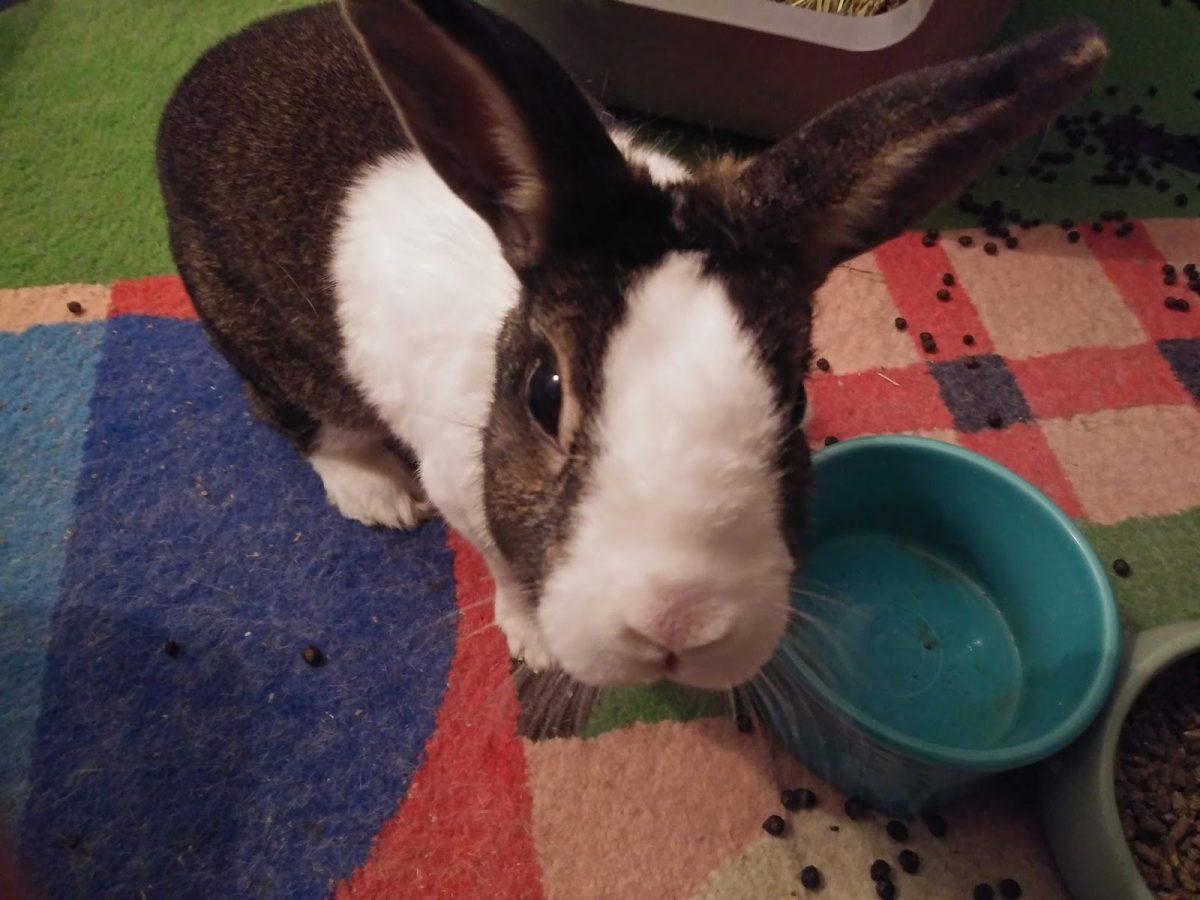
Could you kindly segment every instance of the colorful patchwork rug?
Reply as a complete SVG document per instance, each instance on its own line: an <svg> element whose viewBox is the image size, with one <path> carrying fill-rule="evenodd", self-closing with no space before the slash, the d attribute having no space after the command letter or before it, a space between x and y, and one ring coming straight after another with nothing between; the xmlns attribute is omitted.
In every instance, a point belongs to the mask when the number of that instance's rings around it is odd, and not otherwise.
<svg viewBox="0 0 1200 900"><path fill-rule="evenodd" d="M341 518L326 504L318 479L281 438L252 416L231 370L209 346L166 256L151 159L154 120L173 81L201 48L246 20L293 3L239 0L186 4L28 0L0 14L0 407L0 897L8 891L7 857L45 897L781 898L806 896L799 870L817 865L829 898L871 897L870 863L900 851L878 814L850 820L836 791L811 776L757 731L748 735L689 696L663 688L605 692L579 737L532 737L491 613L489 581L479 558L438 521L409 534L370 529ZM1178 217L1200 205L1200 176L1168 166L1172 187L1093 195L1089 172L1066 168L1053 188L1031 177L989 176L975 191L1048 218L1036 229L1009 224L1018 246L964 226L972 217L943 210L932 247L914 232L839 268L819 294L815 344L829 368L812 373L812 447L873 433L920 433L983 452L1033 482L1078 521L1104 561L1128 560L1131 576L1112 579L1126 623L1136 629L1200 614L1200 296L1187 289L1186 263L1200 263L1200 219ZM919 873L895 875L901 898L965 898L976 883L1015 877L1031 898L1065 897L1042 839L1029 777L1018 773L944 812L950 830L939 838L916 820L905 844L921 856ZM1184 110L1196 132L1200 111L1181 75L1144 97L1169 48L1195 47L1200 16L1179 2L1163 34L1109 15L1124 93L1087 102L1144 104ZM1111 220L1071 241L1057 218L1120 206L1132 214L1124 237ZM780 807L779 789L801 785L817 793L816 808L789 814ZM771 813L787 818L782 838L761 828ZM1008 162L1023 171L1040 147L1028 145ZM1177 268L1177 285L1163 285L1165 264ZM1031 27L1027 8L1011 27Z"/></svg>

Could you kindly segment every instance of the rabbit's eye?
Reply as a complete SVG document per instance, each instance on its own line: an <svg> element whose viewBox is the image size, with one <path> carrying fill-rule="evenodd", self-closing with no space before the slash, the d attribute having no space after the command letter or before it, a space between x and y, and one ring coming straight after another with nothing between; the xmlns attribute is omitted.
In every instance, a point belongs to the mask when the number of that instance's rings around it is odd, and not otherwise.
<svg viewBox="0 0 1200 900"><path fill-rule="evenodd" d="M544 359L537 363L530 375L526 393L527 404L533 418L542 430L553 440L557 441L562 403L562 386L561 377L552 362Z"/></svg>

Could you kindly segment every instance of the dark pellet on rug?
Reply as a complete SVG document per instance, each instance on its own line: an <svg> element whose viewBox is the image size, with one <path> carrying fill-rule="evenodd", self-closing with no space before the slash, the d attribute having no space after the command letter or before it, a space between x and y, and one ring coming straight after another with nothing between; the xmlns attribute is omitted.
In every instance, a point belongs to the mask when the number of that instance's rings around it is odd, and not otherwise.
<svg viewBox="0 0 1200 900"><path fill-rule="evenodd" d="M993 888L990 884L984 883L980 883L975 886L972 893L973 900L994 900L995 893Z"/></svg>
<svg viewBox="0 0 1200 900"><path fill-rule="evenodd" d="M1164 302L1167 309L1178 312L1188 312L1190 309L1190 303L1186 298L1180 297L1167 297Z"/></svg>
<svg viewBox="0 0 1200 900"><path fill-rule="evenodd" d="M925 824L931 835L938 838L945 838L948 832L948 824L942 816L937 814L929 814L924 817Z"/></svg>
<svg viewBox="0 0 1200 900"><path fill-rule="evenodd" d="M964 334L962 338L963 345L971 346L975 344L975 337L971 334Z"/></svg>
<svg viewBox="0 0 1200 900"><path fill-rule="evenodd" d="M1165 286L1172 286L1176 283L1177 279L1177 275L1173 271L1168 274L1164 275L1163 282Z"/></svg>
<svg viewBox="0 0 1200 900"><path fill-rule="evenodd" d="M938 300L943 302L947 301L951 298L951 294L949 290L945 288L942 288L937 290L935 295Z"/></svg>
<svg viewBox="0 0 1200 900"><path fill-rule="evenodd" d="M970 357L965 360L964 364L967 369L972 369L972 370L980 368L980 363L977 357Z"/></svg>
<svg viewBox="0 0 1200 900"><path fill-rule="evenodd" d="M993 242L987 242L984 246L984 250L987 255L994 256L998 254L998 245Z"/></svg>
<svg viewBox="0 0 1200 900"><path fill-rule="evenodd" d="M761 824L764 831L773 836L780 836L785 832L786 824L782 817L778 815L771 815Z"/></svg>
<svg viewBox="0 0 1200 900"><path fill-rule="evenodd" d="M1019 245L1019 239L1013 236L1005 237L1005 244L1006 248L1011 250L1016 249Z"/></svg>
<svg viewBox="0 0 1200 900"><path fill-rule="evenodd" d="M869 869L869 874L872 880L876 881L883 880L890 880L891 876L891 867L889 863L882 859L875 859L872 863Z"/></svg>
<svg viewBox="0 0 1200 900"><path fill-rule="evenodd" d="M168 639L163 645L162 649L165 655L171 658L177 658L182 648L179 643L172 639Z"/></svg>
<svg viewBox="0 0 1200 900"><path fill-rule="evenodd" d="M891 881L882 881L875 881L875 890L877 897L881 900L893 900L896 895L896 889L894 885Z"/></svg>
<svg viewBox="0 0 1200 900"><path fill-rule="evenodd" d="M1188 197L1184 194L1180 193L1175 196L1174 201L1175 205L1181 208L1187 206L1188 202Z"/></svg>
<svg viewBox="0 0 1200 900"><path fill-rule="evenodd" d="M77 301L72 300L67 302L66 307L69 312L77 316L83 314L84 310L82 304Z"/></svg>
<svg viewBox="0 0 1200 900"><path fill-rule="evenodd" d="M1124 558L1117 558L1112 565L1113 571L1119 576L1124 578L1129 577L1132 571L1130 564Z"/></svg>
<svg viewBox="0 0 1200 900"><path fill-rule="evenodd" d="M908 324L905 318L901 317L896 317L894 320L894 326L897 330L902 331L906 330Z"/></svg>
<svg viewBox="0 0 1200 900"><path fill-rule="evenodd" d="M915 874L919 871L921 862L919 855L914 851L910 849L904 849L898 856L898 861L902 869L909 874Z"/></svg>
<svg viewBox="0 0 1200 900"><path fill-rule="evenodd" d="M993 412L988 414L987 419L987 423L991 428L998 429L1003 428L1003 418L999 413Z"/></svg>
<svg viewBox="0 0 1200 900"><path fill-rule="evenodd" d="M754 731L753 721L749 715L745 713L739 713L735 720L738 731L749 734Z"/></svg>
<svg viewBox="0 0 1200 900"><path fill-rule="evenodd" d="M320 649L313 645L308 645L302 652L302 657L305 663L314 668L324 665L326 659L324 654Z"/></svg>
<svg viewBox="0 0 1200 900"><path fill-rule="evenodd" d="M953 286L955 282L955 279L952 273L947 272L942 274L942 283L947 287Z"/></svg>
<svg viewBox="0 0 1200 900"><path fill-rule="evenodd" d="M1125 222L1118 227L1115 233L1117 237L1121 238L1125 237L1134 230L1133 224L1129 222Z"/></svg>
<svg viewBox="0 0 1200 900"><path fill-rule="evenodd" d="M1099 221L1095 221L1091 223L1092 232L1097 233L1102 233L1103 229L1103 224Z"/></svg>
<svg viewBox="0 0 1200 900"><path fill-rule="evenodd" d="M1068 231L1073 228L1075 224L1073 219L1065 218L1060 221L1060 226L1064 231Z"/></svg>
<svg viewBox="0 0 1200 900"><path fill-rule="evenodd" d="M827 359L821 358L816 359L816 365L818 369L824 372L829 372L831 368L830 364Z"/></svg>
<svg viewBox="0 0 1200 900"><path fill-rule="evenodd" d="M905 823L898 820L890 820L886 826L887 834L894 840L900 842L908 841L909 836L909 831Z"/></svg>
<svg viewBox="0 0 1200 900"><path fill-rule="evenodd" d="M958 242L961 246L965 247L969 247L973 245L973 238L968 235L963 235L958 238Z"/></svg>
<svg viewBox="0 0 1200 900"><path fill-rule="evenodd" d="M800 877L802 886L809 890L816 890L821 886L822 878L820 870L816 866L808 865L801 870Z"/></svg>
<svg viewBox="0 0 1200 900"><path fill-rule="evenodd" d="M1009 878L1003 878L997 885L1000 895L1007 900L1014 900L1021 897L1023 892L1021 886L1015 879Z"/></svg>
<svg viewBox="0 0 1200 900"><path fill-rule="evenodd" d="M1071 230L1073 231L1068 232L1067 237L1068 241L1073 244L1078 242L1081 236L1079 231Z"/></svg>

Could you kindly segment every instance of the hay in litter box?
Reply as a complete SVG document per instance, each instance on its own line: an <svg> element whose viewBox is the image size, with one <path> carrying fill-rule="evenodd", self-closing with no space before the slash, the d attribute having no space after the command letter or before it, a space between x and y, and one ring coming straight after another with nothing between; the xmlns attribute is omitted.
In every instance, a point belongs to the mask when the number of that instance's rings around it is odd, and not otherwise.
<svg viewBox="0 0 1200 900"><path fill-rule="evenodd" d="M815 11L846 15L861 16L870 16L888 11L903 4L906 0L774 0L791 6L811 9Z"/></svg>

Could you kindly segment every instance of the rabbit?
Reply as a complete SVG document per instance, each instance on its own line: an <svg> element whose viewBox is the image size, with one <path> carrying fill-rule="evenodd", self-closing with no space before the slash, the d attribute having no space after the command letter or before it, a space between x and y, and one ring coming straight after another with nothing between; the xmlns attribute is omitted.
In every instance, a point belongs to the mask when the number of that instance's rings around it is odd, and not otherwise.
<svg viewBox="0 0 1200 900"><path fill-rule="evenodd" d="M156 162L178 271L212 341L243 379L256 412L289 437L322 480L328 499L345 516L370 524L409 529L436 511L482 554L495 581L495 619L514 657L597 686L668 680L702 688L727 688L752 678L775 651L789 622L789 584L801 561L810 460L803 428L814 293L834 266L901 232L1086 91L1108 55L1104 37L1088 22L1067 24L981 57L906 74L845 100L754 157L718 158L692 169L638 142L605 114L529 35L471 0L346 0L269 17L210 49L181 81L163 113Z"/></svg>

